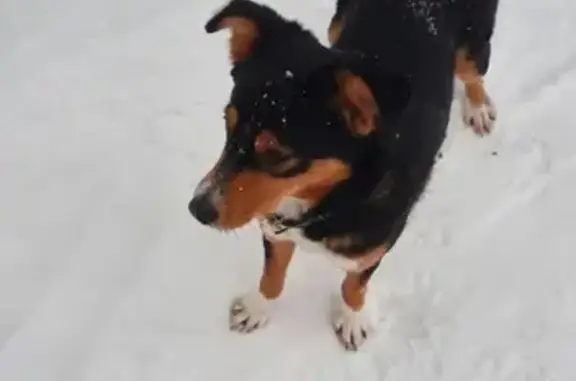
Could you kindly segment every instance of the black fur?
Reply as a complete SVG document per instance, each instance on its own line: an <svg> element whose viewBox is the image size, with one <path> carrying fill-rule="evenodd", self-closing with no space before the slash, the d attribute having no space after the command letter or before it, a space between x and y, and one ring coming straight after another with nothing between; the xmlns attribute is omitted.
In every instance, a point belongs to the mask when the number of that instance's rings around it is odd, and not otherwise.
<svg viewBox="0 0 576 381"><path fill-rule="evenodd" d="M272 245L270 241L264 237L263 238L263 243L265 259L265 262L269 262L271 259L272 253L272 249L273 251Z"/></svg>
<svg viewBox="0 0 576 381"><path fill-rule="evenodd" d="M457 49L465 47L481 68L481 74L487 71L490 49L490 44L498 0L429 0L423 1L399 0L351 0L338 2L336 15L345 11L344 28L335 45L335 49L360 51L370 56L379 56L382 71L403 73L411 78L411 99L399 122L385 127L394 138L389 143L388 155L383 156L382 175L387 174L389 185L381 197L377 196L364 202L366 195L359 192L352 180L338 188L334 194L319 205L327 213L336 206L336 199L359 200L345 213L337 214L306 227L306 236L316 239L338 235L346 235L352 238L351 244L341 250L348 254L361 253L385 242L392 244L401 233L411 210L424 190L433 168L435 157L444 139L453 95L454 57ZM357 178L378 177L377 163L356 168L355 174ZM377 80L365 78L370 86L378 86ZM338 15L336 21L344 15Z"/></svg>
<svg viewBox="0 0 576 381"><path fill-rule="evenodd" d="M348 237L347 244L336 250L342 254L353 257L383 244L393 245L402 232L412 209L424 190L433 168L436 156L445 136L453 94L454 60L456 50L465 46L484 72L488 69L490 43L498 0L338 0L334 20L345 17L344 29L332 50L322 46L313 35L295 22L285 20L270 8L244 0L233 0L207 23L206 30L212 33L223 17L240 16L253 20L261 31L252 56L235 65L232 71L234 86L229 102L239 111L239 125L228 135L224 157L218 174L221 185L233 174L248 168L262 170L253 148L254 137L264 128L272 130L282 144L290 147L298 163L287 173L269 173L275 176L292 176L307 169L314 159L337 158L351 165L353 175L330 192L305 218L304 235L313 240L337 237ZM362 77L374 93L382 116L377 133L360 139L351 135L341 114L332 103L337 89L333 73L339 69L346 69Z"/></svg>

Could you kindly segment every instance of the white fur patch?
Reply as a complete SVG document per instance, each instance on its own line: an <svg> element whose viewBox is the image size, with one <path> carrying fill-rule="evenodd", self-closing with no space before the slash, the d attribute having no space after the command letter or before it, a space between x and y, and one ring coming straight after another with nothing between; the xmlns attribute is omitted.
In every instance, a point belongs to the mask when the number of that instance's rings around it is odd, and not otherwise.
<svg viewBox="0 0 576 381"><path fill-rule="evenodd" d="M361 310L357 311L352 310L344 301L340 296L332 314L332 322L333 328L339 340L347 350L358 350L369 338L375 334L375 320L373 314L375 306L369 304L368 298L365 305Z"/></svg>
<svg viewBox="0 0 576 381"><path fill-rule="evenodd" d="M464 97L462 106L464 123L472 128L475 133L480 136L488 134L493 130L497 114L496 108L489 96L486 94L486 103L479 106L475 106L471 104L467 97Z"/></svg>
<svg viewBox="0 0 576 381"><path fill-rule="evenodd" d="M284 241L293 241L299 249L306 252L320 254L330 259L337 267L347 271L355 271L359 270L357 262L336 254L326 248L322 243L309 240L303 236L302 229L296 228L291 228L281 232L277 232L281 226L274 226L266 219L260 221L260 226L263 233L269 240ZM305 201L291 197L286 197L280 203L276 211L277 214L290 219L296 219L302 215L309 208Z"/></svg>
<svg viewBox="0 0 576 381"><path fill-rule="evenodd" d="M268 323L269 317L269 305L271 302L264 297L260 292L254 291L238 297L233 300L230 309L230 329L236 331L243 333L248 333L263 327Z"/></svg>

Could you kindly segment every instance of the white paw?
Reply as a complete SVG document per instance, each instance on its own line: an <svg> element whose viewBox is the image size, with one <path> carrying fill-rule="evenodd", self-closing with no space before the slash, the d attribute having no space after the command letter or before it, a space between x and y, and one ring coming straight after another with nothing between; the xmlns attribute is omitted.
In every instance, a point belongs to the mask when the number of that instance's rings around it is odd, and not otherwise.
<svg viewBox="0 0 576 381"><path fill-rule="evenodd" d="M374 320L371 315L368 306L365 305L361 310L355 311L348 307L341 298L339 304L333 313L332 324L337 337L346 350L356 351L371 337L375 334L375 325Z"/></svg>
<svg viewBox="0 0 576 381"><path fill-rule="evenodd" d="M263 296L259 292L255 291L236 298L232 302L230 309L230 329L236 331L243 333L249 333L266 325L269 319L268 310L270 302Z"/></svg>
<svg viewBox="0 0 576 381"><path fill-rule="evenodd" d="M467 97L464 97L463 106L463 118L466 125L472 128L477 135L482 136L489 134L493 129L497 116L497 111L495 106L490 97L486 94L486 103L479 106L475 106L471 104Z"/></svg>

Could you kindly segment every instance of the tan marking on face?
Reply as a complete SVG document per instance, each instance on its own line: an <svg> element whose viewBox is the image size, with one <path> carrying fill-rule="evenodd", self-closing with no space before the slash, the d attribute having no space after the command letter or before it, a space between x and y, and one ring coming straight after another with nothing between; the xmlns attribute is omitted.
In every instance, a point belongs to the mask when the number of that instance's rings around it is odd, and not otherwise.
<svg viewBox="0 0 576 381"><path fill-rule="evenodd" d="M379 108L373 95L369 87L362 78L347 71L341 70L336 73L336 79L339 89L337 103L341 110L349 128L352 133L357 136L366 136L375 131L376 127L377 119L379 115Z"/></svg>
<svg viewBox="0 0 576 381"><path fill-rule="evenodd" d="M305 189L298 193L295 197L304 201L305 201L309 208L313 207L318 204L318 203L334 186L334 184L328 183L320 184L316 186L312 186Z"/></svg>
<svg viewBox="0 0 576 381"><path fill-rule="evenodd" d="M455 61L455 72L457 77L464 83L466 96L470 102L471 105L476 106L480 106L486 103L486 94L483 82L483 77L478 72L477 67L475 62L467 57L467 49L459 49L456 54Z"/></svg>
<svg viewBox="0 0 576 381"><path fill-rule="evenodd" d="M219 29L229 28L231 31L229 42L229 52L230 60L235 63L242 61L249 57L252 53L254 45L254 42L258 36L258 29L255 23L251 20L241 17L226 17L219 23Z"/></svg>
<svg viewBox="0 0 576 381"><path fill-rule="evenodd" d="M336 159L323 159L314 161L308 171L290 178L275 178L261 172L253 171L245 171L238 174L229 182L222 202L219 208L219 217L218 226L222 229L227 230L240 228L254 218L274 212L282 198L290 196L294 197L313 188L322 188L329 189L350 176L350 166Z"/></svg>
<svg viewBox="0 0 576 381"><path fill-rule="evenodd" d="M275 299L279 297L282 292L284 287L287 270L293 255L295 247L295 243L288 241L270 241L270 251L268 254L268 258L265 262L259 285L260 293L267 299Z"/></svg>

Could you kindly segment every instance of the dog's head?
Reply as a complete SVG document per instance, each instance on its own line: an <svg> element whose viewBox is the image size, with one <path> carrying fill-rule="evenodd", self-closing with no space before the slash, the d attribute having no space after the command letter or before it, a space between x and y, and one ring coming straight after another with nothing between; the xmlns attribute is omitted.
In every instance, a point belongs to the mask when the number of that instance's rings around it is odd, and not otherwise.
<svg viewBox="0 0 576 381"><path fill-rule="evenodd" d="M206 32L212 33L225 29L230 29L229 54L233 65L232 74L234 84L229 101L224 110L226 139L220 159L199 183L188 209L202 223L223 230L239 228L253 219L273 212L284 197L290 196L304 199L313 204L338 184L351 176L354 162L360 153L373 143L371 138L381 122L381 111L369 86L359 76L341 66L341 54L325 47L309 32L305 30L297 23L286 20L270 8L245 0L232 0L206 23Z"/></svg>

